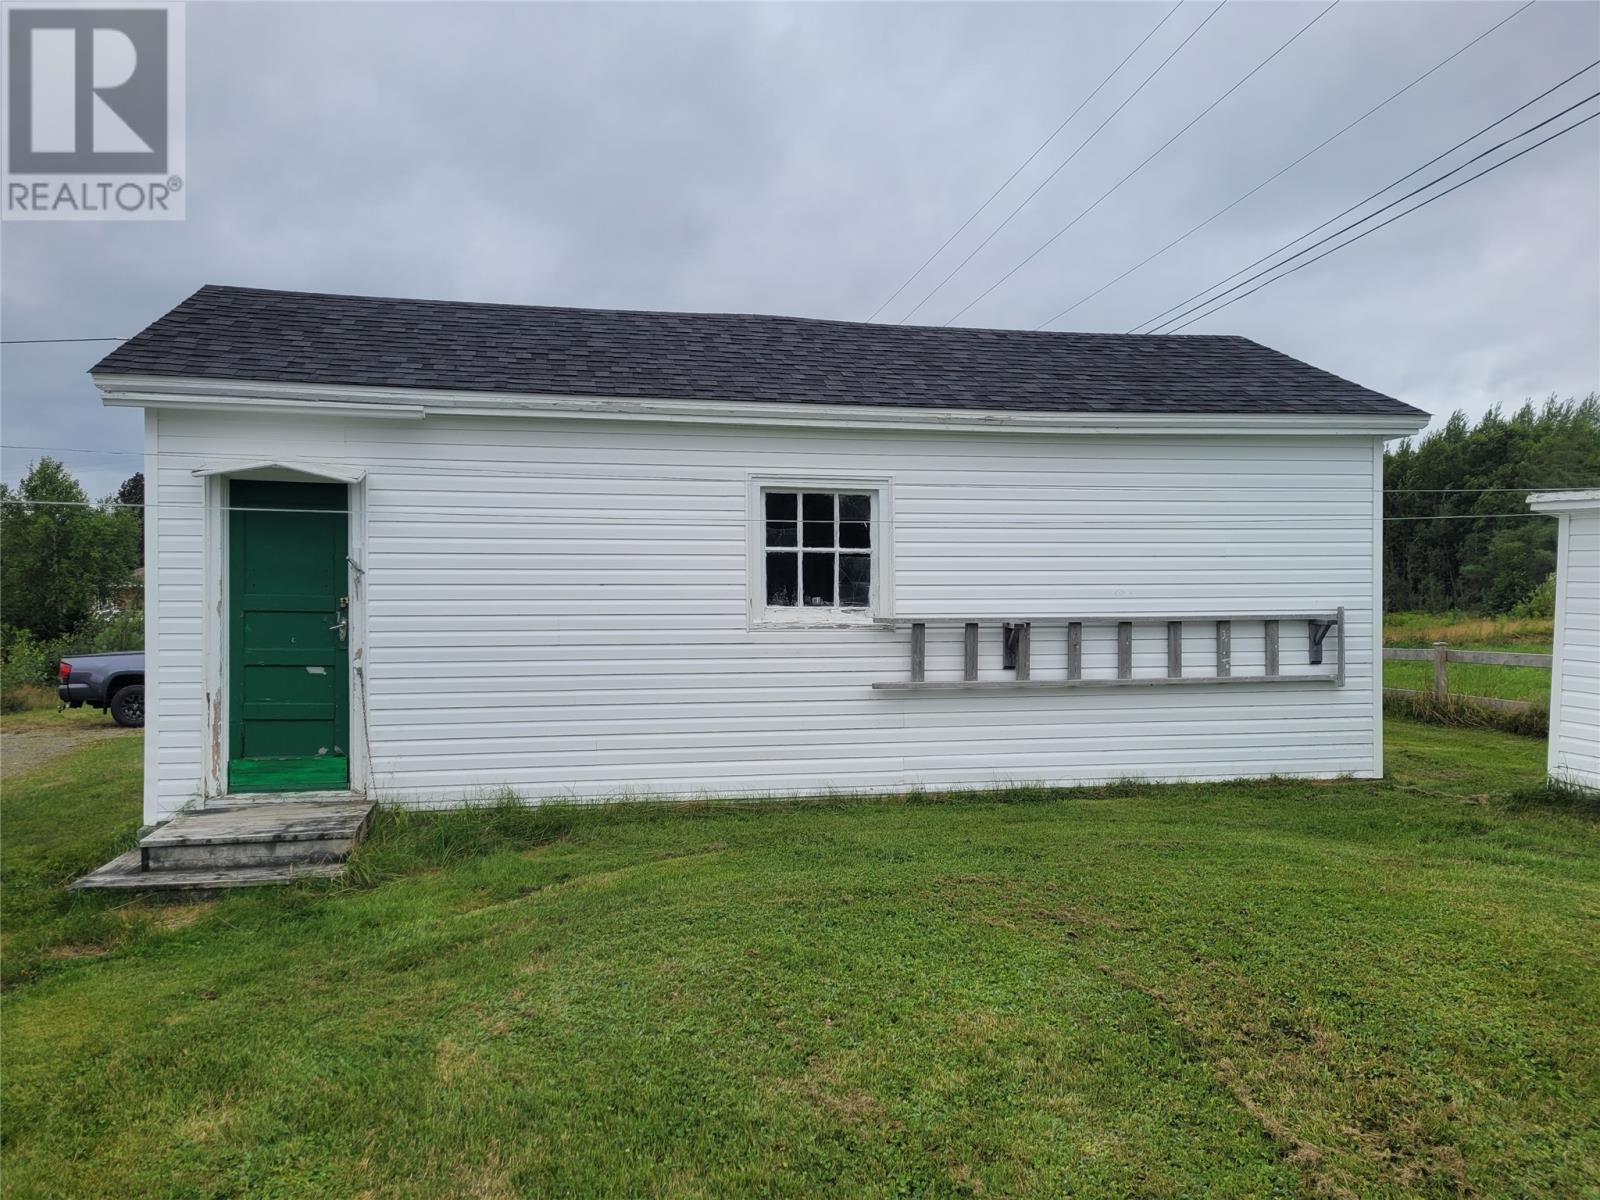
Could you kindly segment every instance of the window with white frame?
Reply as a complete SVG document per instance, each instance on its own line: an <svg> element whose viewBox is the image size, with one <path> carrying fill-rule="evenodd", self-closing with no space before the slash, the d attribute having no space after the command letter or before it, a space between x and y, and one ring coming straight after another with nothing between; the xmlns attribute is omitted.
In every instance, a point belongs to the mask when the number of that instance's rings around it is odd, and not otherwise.
<svg viewBox="0 0 1600 1200"><path fill-rule="evenodd" d="M869 619L878 605L882 583L881 497L878 489L865 486L812 486L761 485L756 496L759 507L758 563L761 577L754 598L769 619L780 620L835 617Z"/></svg>

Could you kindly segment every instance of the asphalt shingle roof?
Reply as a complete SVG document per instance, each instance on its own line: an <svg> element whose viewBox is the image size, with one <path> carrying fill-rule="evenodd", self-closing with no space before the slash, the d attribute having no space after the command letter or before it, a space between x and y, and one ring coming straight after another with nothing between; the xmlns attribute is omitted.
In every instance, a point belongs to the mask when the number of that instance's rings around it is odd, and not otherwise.
<svg viewBox="0 0 1600 1200"><path fill-rule="evenodd" d="M598 310L364 297L207 285L100 361L95 373L509 393L1072 413L1351 414L1424 416L1419 410L1239 336L1141 335L920 327L755 315Z"/></svg>

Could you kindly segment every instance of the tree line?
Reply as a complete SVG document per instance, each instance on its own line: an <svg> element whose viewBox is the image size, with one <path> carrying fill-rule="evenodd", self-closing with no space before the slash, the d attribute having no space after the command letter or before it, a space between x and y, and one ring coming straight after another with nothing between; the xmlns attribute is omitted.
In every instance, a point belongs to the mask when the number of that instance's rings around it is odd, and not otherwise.
<svg viewBox="0 0 1600 1200"><path fill-rule="evenodd" d="M34 463L17 487L0 484L0 654L4 654L0 690L9 694L20 686L51 684L58 660L65 654L141 648L143 589L136 573L143 559L143 474L125 480L116 493L95 503L62 463L47 456Z"/></svg>
<svg viewBox="0 0 1600 1200"><path fill-rule="evenodd" d="M1529 514L1525 501L1529 490L1600 487L1600 393L1584 397L1525 404L1508 417L1496 407L1473 424L1458 411L1438 430L1400 443L1385 453L1384 600L1387 610L1500 614L1540 607L1555 566L1555 518Z"/></svg>

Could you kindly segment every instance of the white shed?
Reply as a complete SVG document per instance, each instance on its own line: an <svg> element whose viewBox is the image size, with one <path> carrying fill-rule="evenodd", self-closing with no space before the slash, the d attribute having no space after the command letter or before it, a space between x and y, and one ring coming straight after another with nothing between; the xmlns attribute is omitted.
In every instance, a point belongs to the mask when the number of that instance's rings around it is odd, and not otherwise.
<svg viewBox="0 0 1600 1200"><path fill-rule="evenodd" d="M1533 510L1558 516L1556 599L1548 758L1548 773L1552 779L1600 791L1600 489L1539 492L1529 496L1528 503Z"/></svg>
<svg viewBox="0 0 1600 1200"><path fill-rule="evenodd" d="M351 792L393 803L450 805L509 789L525 799L743 795L1234 777L1381 774L1381 446L1424 425L1425 413L1239 337L1072 334L904 327L759 316L628 312L411 301L207 286L108 356L93 373L107 403L145 409L148 566L146 820L227 797Z"/></svg>

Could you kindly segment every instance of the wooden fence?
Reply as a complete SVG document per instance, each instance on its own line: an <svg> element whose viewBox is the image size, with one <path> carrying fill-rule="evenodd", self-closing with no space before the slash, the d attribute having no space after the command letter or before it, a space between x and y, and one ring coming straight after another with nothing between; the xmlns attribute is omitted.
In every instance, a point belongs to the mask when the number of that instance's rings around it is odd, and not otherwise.
<svg viewBox="0 0 1600 1200"><path fill-rule="evenodd" d="M1430 697L1440 703L1446 702L1451 694L1448 687L1448 664L1452 662L1500 666L1552 668L1553 655L1506 652L1450 650L1446 642L1435 642L1430 649L1384 648L1383 659L1391 661L1431 661L1434 665L1432 692L1407 689L1384 688L1385 696ZM1535 702L1466 695L1458 698L1472 703L1506 712L1521 712L1539 706Z"/></svg>

